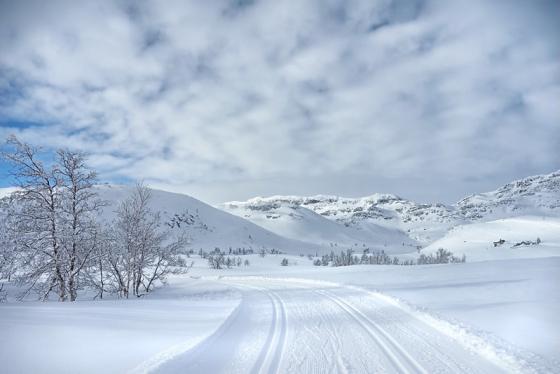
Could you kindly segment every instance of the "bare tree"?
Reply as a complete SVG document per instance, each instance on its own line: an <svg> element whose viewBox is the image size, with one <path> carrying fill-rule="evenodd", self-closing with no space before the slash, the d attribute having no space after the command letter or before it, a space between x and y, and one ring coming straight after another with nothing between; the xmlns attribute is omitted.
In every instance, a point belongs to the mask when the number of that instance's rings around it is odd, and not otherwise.
<svg viewBox="0 0 560 374"><path fill-rule="evenodd" d="M179 255L180 250L187 244L186 238L180 235L176 238L172 238L169 230L162 228L160 215L149 208L149 202L151 198L151 190L143 185L138 184L129 198L122 202L117 210L117 218L111 230L113 243L112 249L107 253L107 263L119 294L123 297L127 297L131 294L142 297L143 292L149 292L153 287L156 281L164 282L167 275L173 271L175 266L183 266L184 262Z"/></svg>
<svg viewBox="0 0 560 374"><path fill-rule="evenodd" d="M0 200L0 302L7 300L7 291L4 290L4 281L10 282L15 274L17 269L17 256L18 252L17 247L17 242L15 239L14 232L11 228L13 224L13 215L11 211L9 202L10 198L8 197Z"/></svg>
<svg viewBox="0 0 560 374"><path fill-rule="evenodd" d="M80 273L86 264L96 242L96 214L102 204L94 191L95 173L86 167L86 158L83 153L66 150L59 150L52 165L46 167L39 158L40 150L20 141L15 137L10 137L7 142L9 151L3 153L3 157L12 164L14 177L19 189L13 194L9 208L12 220L8 225L20 257L18 277L20 282L29 286L23 296L33 290L40 292L40 296L45 300L55 289L59 301L76 300Z"/></svg>
<svg viewBox="0 0 560 374"><path fill-rule="evenodd" d="M96 173L86 167L86 157L83 153L62 149L57 151L54 160L48 164L42 163L40 150L20 141L15 137L10 137L7 142L7 150L1 155L14 166L12 172L18 188L9 198L1 202L0 217L0 276L14 277L26 288L21 299L33 291L38 293L40 298L47 299L51 293L56 293L59 301L76 300L80 287L87 286L96 289L100 298L106 292L114 292L125 298L132 294L138 296L153 289L154 285L165 280L168 274L185 269L180 252L187 243L186 237L182 235L172 236L169 228L164 229L159 214L150 209L151 190L139 183L130 196L118 206L116 218L112 225L101 225L98 220L101 207L107 204L98 198L95 188Z"/></svg>
<svg viewBox="0 0 560 374"><path fill-rule="evenodd" d="M29 286L26 293L34 289L40 292L42 298L46 299L51 292L56 289L59 301L65 301L67 297L66 282L64 277L63 260L59 239L59 215L61 208L61 199L59 185L60 180L57 166L47 167L38 158L39 149L21 142L13 136L8 139L7 144L11 151L3 153L3 157L13 165L13 175L19 189L13 194L18 206L14 213L16 217L15 228L18 233L18 240L25 255L21 265L21 276Z"/></svg>
<svg viewBox="0 0 560 374"><path fill-rule="evenodd" d="M98 293L94 298L103 298L105 292L112 293L118 293L119 289L114 281L114 278L110 268L111 266L111 259L112 247L115 242L111 236L111 231L105 226L99 224L95 231L94 242L92 246L92 253L89 257L84 273L84 283Z"/></svg>
<svg viewBox="0 0 560 374"><path fill-rule="evenodd" d="M17 268L17 257L18 251L17 246L17 242L14 230L12 228L14 225L14 212L10 203L11 197L7 197L0 200L0 279L4 279L10 282L15 273Z"/></svg>
<svg viewBox="0 0 560 374"><path fill-rule="evenodd" d="M96 173L85 166L86 157L83 153L60 149L57 153L58 157L62 199L61 210L62 237L61 242L65 257L66 286L71 302L77 299L78 281L80 273L93 253L98 242L97 237L98 233L96 218L100 209L105 203L99 199L94 187L96 180Z"/></svg>

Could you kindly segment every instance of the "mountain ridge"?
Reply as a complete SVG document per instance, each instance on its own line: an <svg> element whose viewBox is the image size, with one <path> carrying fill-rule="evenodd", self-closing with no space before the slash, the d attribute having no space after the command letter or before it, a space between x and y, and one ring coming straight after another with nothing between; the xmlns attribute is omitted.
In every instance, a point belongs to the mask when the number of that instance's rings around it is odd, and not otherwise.
<svg viewBox="0 0 560 374"><path fill-rule="evenodd" d="M349 227L364 229L373 225L405 232L412 240L425 244L442 237L451 227L472 222L529 214L560 215L560 170L547 174L531 176L513 181L492 191L470 195L453 204L433 203L419 203L388 193L376 193L363 197L351 198L328 195L299 196L293 195L276 195L268 197L257 197L242 201L232 201L219 204L220 208L261 225L265 223L263 216L278 219L280 210L303 208L310 210L328 219ZM274 231L274 225L264 224L269 230Z"/></svg>

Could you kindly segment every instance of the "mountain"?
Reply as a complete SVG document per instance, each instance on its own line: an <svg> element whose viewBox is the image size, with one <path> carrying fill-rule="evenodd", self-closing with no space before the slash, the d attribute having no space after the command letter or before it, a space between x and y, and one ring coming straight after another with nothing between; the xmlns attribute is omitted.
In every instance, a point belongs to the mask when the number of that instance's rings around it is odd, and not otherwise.
<svg viewBox="0 0 560 374"><path fill-rule="evenodd" d="M401 231L395 228L381 226L374 223L358 225L332 220L316 212L308 203L310 198L284 197L277 196L269 198L255 198L245 202L231 202L220 205L220 207L230 213L237 215L278 234L295 240L308 241L322 245L345 248L354 247L362 248L366 247L383 249L391 253L404 253L413 251L418 244Z"/></svg>
<svg viewBox="0 0 560 374"><path fill-rule="evenodd" d="M463 199L455 205L462 216L470 220L493 219L524 215L537 215L556 216L560 215L560 170L550 174L532 176L509 183L495 190L490 192L472 195Z"/></svg>
<svg viewBox="0 0 560 374"><path fill-rule="evenodd" d="M275 249L294 254L320 252L324 249L314 243L288 239L267 230L253 223L213 207L187 195L152 189L152 196L150 204L150 209L160 212L163 222L174 231L187 234L190 240L190 248L212 250L217 247L223 250L241 248L252 249L256 252L262 248ZM110 202L111 206L104 208L103 216L107 220L112 219L117 205L131 193L133 187L109 185L97 186L99 197Z"/></svg>
<svg viewBox="0 0 560 374"><path fill-rule="evenodd" d="M251 249L256 253L263 248L270 250L274 249L293 254L322 252L327 250L313 243L307 243L282 237L250 222L213 207L187 195L151 189L152 196L149 205L152 210L160 213L162 224L171 230L173 234L185 234L188 238L190 248L197 250L201 248L208 251L213 250L218 247L226 251L230 248L234 249L238 248ZM110 223L115 217L118 204L129 196L135 187L104 184L95 187L98 196L107 203L100 214L101 220ZM0 192L0 198L8 196L16 188L2 188Z"/></svg>
<svg viewBox="0 0 560 374"><path fill-rule="evenodd" d="M152 209L161 212L164 223L177 233L184 232L190 239L190 248L210 250L217 248L251 248L257 252L260 248L277 249L288 253L301 254L329 251L333 249L364 248L383 249L392 254L415 252L418 246L427 246L453 233L459 227L475 223L489 222L501 219L528 216L556 218L560 217L560 171L549 174L529 177L509 183L493 191L469 196L452 205L438 203L422 204L390 194L376 194L360 198L350 198L322 195L308 197L288 196L257 197L244 202L229 202L213 207L187 195L153 190L151 205ZM109 222L113 217L117 204L128 196L133 187L110 185L101 185L96 187L101 197L111 203L103 212L103 218ZM5 196L15 189L1 188L0 197ZM516 229L523 226L515 223Z"/></svg>
<svg viewBox="0 0 560 374"><path fill-rule="evenodd" d="M358 198L350 198L322 195L308 197L292 196L278 196L254 198L244 202L229 202L219 205L222 209L247 219L278 234L297 239L306 237L348 246L354 242L377 246L393 239L393 243L409 246L418 243L426 245L444 236L453 227L480 221L487 221L501 218L528 215L539 215L560 216L560 171L550 174L530 177L512 182L494 191L470 196L463 199L456 204L448 205L440 203L422 204L391 194L379 194ZM317 214L330 222L319 219ZM339 224L332 227L332 222Z"/></svg>
<svg viewBox="0 0 560 374"><path fill-rule="evenodd" d="M420 204L389 194L375 194L367 197L354 198L320 195L308 197L288 196L274 196L266 198L259 197L243 202L230 202L222 204L220 208L249 220L276 233L294 238L299 238L298 234L306 232L297 227L311 227L317 233L326 232L326 240L346 245L357 242L375 246L384 245L387 241L399 244L405 243L405 247L414 246L420 243L429 243L435 238L441 237L449 228L462 220L454 208L443 204ZM308 214L297 214L306 211L311 211L323 219ZM324 229L317 228L318 224L324 224ZM312 216L315 223L309 222Z"/></svg>

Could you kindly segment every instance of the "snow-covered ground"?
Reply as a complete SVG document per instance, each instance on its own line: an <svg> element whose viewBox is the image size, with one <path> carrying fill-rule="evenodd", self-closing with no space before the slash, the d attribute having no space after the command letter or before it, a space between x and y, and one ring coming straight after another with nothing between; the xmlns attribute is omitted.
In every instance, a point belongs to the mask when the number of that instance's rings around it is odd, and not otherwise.
<svg viewBox="0 0 560 374"><path fill-rule="evenodd" d="M500 219L493 221L457 226L452 229L442 238L434 242L421 251L428 253L434 252L439 248L444 248L450 250L457 255L466 254L468 261L482 261L500 259L528 258L560 256L560 218L541 216L524 216L512 218ZM495 247L493 242L497 242Z"/></svg>
<svg viewBox="0 0 560 374"><path fill-rule="evenodd" d="M249 276L299 279L328 281L343 285L351 285L382 293L400 299L416 308L425 309L427 313L462 326L476 334L505 346L510 345L524 351L536 353L546 359L560 362L560 334L557 328L560 322L560 247L556 247L557 256L531 259L497 260L459 264L448 264L413 266L371 265L360 265L344 267L316 267L305 257L288 256L291 266L284 267L278 266L284 255L262 257L254 256L250 268L225 270L221 273L238 276ZM203 266L193 268L193 274L209 277L214 277L215 272Z"/></svg>
<svg viewBox="0 0 560 374"><path fill-rule="evenodd" d="M110 373L145 372L162 362L183 353L212 334L236 308L240 300L239 292L214 282L210 283L193 280L188 281L180 280L144 299L130 300L81 300L74 303L38 302L12 302L0 304L0 360L2 373Z"/></svg>
<svg viewBox="0 0 560 374"><path fill-rule="evenodd" d="M79 301L73 304L26 302L0 304L0 358L10 373L44 372L48 373L197 372L228 373L261 372L429 372L556 372L560 366L560 341L557 327L560 323L560 257L489 261L461 264L413 266L365 265L333 268L313 266L307 257L287 256L290 266L279 266L283 255L252 256L250 266L221 270L209 269L204 260L195 258L196 264L189 274L174 277L169 285L140 300Z"/></svg>

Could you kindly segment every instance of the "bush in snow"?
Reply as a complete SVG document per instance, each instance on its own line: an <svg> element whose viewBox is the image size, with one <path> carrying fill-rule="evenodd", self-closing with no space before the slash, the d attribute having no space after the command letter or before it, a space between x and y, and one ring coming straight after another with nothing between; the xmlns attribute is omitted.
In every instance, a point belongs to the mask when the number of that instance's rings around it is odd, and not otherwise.
<svg viewBox="0 0 560 374"><path fill-rule="evenodd" d="M219 253L215 254L210 254L206 256L208 263L209 267L212 269L223 269L225 266L225 258L223 254Z"/></svg>
<svg viewBox="0 0 560 374"><path fill-rule="evenodd" d="M235 266L240 267L243 262L241 257L235 257L225 256L222 252L216 251L207 255L206 258L208 262L209 267L212 269L216 269L218 270L226 268L230 268ZM244 265L247 266L249 265L249 261L245 259Z"/></svg>
<svg viewBox="0 0 560 374"><path fill-rule="evenodd" d="M402 260L395 256L393 257L388 256L383 250L377 251L372 251L368 248L363 250L363 254L359 257L353 254L353 250L349 249L345 251L341 251L340 254L335 254L332 250L330 254L324 255L319 259L317 259L312 263L316 266L337 266L366 265L401 265L406 266L415 265L445 263L453 263L466 262L466 257L464 254L461 258L454 256L449 250L441 249L434 254L427 255L421 254L417 261L410 259Z"/></svg>
<svg viewBox="0 0 560 374"><path fill-rule="evenodd" d="M287 258L283 258L281 262L281 266L288 266L289 263Z"/></svg>
<svg viewBox="0 0 560 374"><path fill-rule="evenodd" d="M456 263L462 263L466 262L466 257L464 254L461 258L454 256L452 252L447 250L443 248L439 248L435 254L428 254L430 255L422 254L420 255L416 263L420 265L427 264L435 264Z"/></svg>

